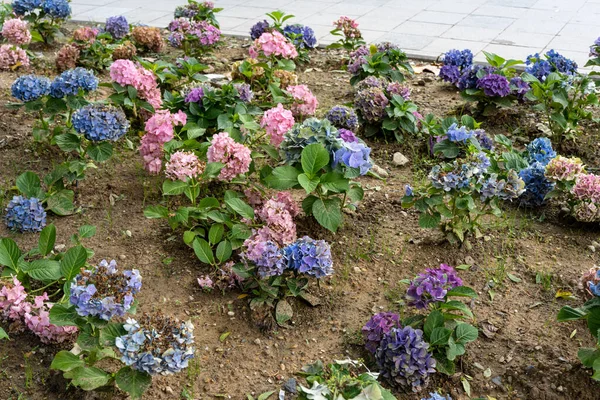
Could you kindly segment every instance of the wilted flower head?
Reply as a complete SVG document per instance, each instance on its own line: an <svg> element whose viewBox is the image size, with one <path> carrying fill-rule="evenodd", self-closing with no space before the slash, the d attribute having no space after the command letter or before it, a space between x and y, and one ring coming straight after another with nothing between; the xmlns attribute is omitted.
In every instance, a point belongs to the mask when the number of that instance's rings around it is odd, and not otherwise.
<svg viewBox="0 0 600 400"><path fill-rule="evenodd" d="M194 337L193 333L194 327L190 321L182 322L174 318L158 314L152 316L145 314L137 320L129 317L123 327L128 333L115 339L115 345L122 355L121 361L135 370L153 375L168 375L179 372L183 369L187 368L189 360L194 357Z"/></svg>
<svg viewBox="0 0 600 400"><path fill-rule="evenodd" d="M41 342L46 344L55 343L61 343L72 338L73 334L77 332L78 328L74 326L57 326L50 323L50 317L49 312L54 304L46 302L49 299L46 293L41 296L36 296L33 303L28 306L28 310L23 316L25 324L29 330L39 337Z"/></svg>
<svg viewBox="0 0 600 400"><path fill-rule="evenodd" d="M225 181L230 181L237 176L248 172L251 161L251 153L250 149L242 144L236 142L231 138L227 132L222 132L213 136L210 147L208 148L207 157L209 162L219 162L225 164L220 173L219 179Z"/></svg>
<svg viewBox="0 0 600 400"><path fill-rule="evenodd" d="M355 86L358 91L369 88L379 88L385 92L389 82L385 79L370 75L363 79Z"/></svg>
<svg viewBox="0 0 600 400"><path fill-rule="evenodd" d="M126 17L122 16L114 16L107 18L105 25L106 32L110 33L114 39L119 40L125 37L129 32L129 25Z"/></svg>
<svg viewBox="0 0 600 400"><path fill-rule="evenodd" d="M498 180L497 174L491 174L483 183L480 191L481 197L481 201L484 201L495 196L504 201L509 201L517 198L525 192L525 182L519 176L515 170L510 170L507 174L507 178Z"/></svg>
<svg viewBox="0 0 600 400"><path fill-rule="evenodd" d="M133 304L134 297L141 289L141 278L138 269L118 271L116 261L112 260L109 264L106 260L102 260L96 269L90 270L83 270L74 278L70 288L70 303L75 306L78 316L94 316L107 321L116 316L123 317Z"/></svg>
<svg viewBox="0 0 600 400"><path fill-rule="evenodd" d="M87 27L89 26L84 26L76 29L73 33L73 41L92 43L94 42L99 32L98 28Z"/></svg>
<svg viewBox="0 0 600 400"><path fill-rule="evenodd" d="M511 91L509 82L506 77L496 74L491 74L484 76L478 80L477 85L478 88L483 90L486 96L495 97L504 97L509 95Z"/></svg>
<svg viewBox="0 0 600 400"><path fill-rule="evenodd" d="M25 45L30 43L32 38L30 31L29 31L27 22L21 19L17 18L12 18L4 21L4 23L2 27L1 34L10 44L17 45Z"/></svg>
<svg viewBox="0 0 600 400"><path fill-rule="evenodd" d="M559 155L551 160L546 167L545 174L547 178L553 181L574 181L579 174L585 173L585 169L582 161L578 158L567 158Z"/></svg>
<svg viewBox="0 0 600 400"><path fill-rule="evenodd" d="M11 92L12 96L23 102L27 102L36 100L48 94L50 90L50 81L48 78L34 75L24 75L17 78L11 86Z"/></svg>
<svg viewBox="0 0 600 400"><path fill-rule="evenodd" d="M124 113L121 109L110 105L96 104L89 104L79 109L73 114L72 123L75 130L79 133L84 135L86 139L94 142L105 141L116 141L126 134L130 125L128 120Z"/></svg>
<svg viewBox="0 0 600 400"><path fill-rule="evenodd" d="M600 220L600 208L593 202L585 201L581 201L574 206L573 211L573 215L576 220L583 222L596 222Z"/></svg>
<svg viewBox="0 0 600 400"><path fill-rule="evenodd" d="M536 138L526 146L528 157L528 161L530 164L535 162L539 162L545 166L556 156L556 152L553 150L551 141L547 138Z"/></svg>
<svg viewBox="0 0 600 400"><path fill-rule="evenodd" d="M391 312L381 312L372 316L368 322L362 327L362 334L365 341L365 348L372 354L374 354L379 346L383 336L389 332L393 328L399 328L401 327L398 314Z"/></svg>
<svg viewBox="0 0 600 400"><path fill-rule="evenodd" d="M434 392L430 393L429 394L430 397L421 399L422 400L452 400L451 396L449 395L444 396L437 393L432 393Z"/></svg>
<svg viewBox="0 0 600 400"><path fill-rule="evenodd" d="M251 102L254 96L254 93L253 93L250 85L246 83L237 83L233 85L238 93L239 97L243 102L247 103Z"/></svg>
<svg viewBox="0 0 600 400"><path fill-rule="evenodd" d="M291 129L294 126L295 122L292 112L284 108L280 102L276 107L265 111L261 120L261 127L265 128L267 134L270 138L271 144L276 147L279 147L284 138L285 133Z"/></svg>
<svg viewBox="0 0 600 400"><path fill-rule="evenodd" d="M112 56L113 61L120 60L131 60L135 57L137 53L137 49L133 43L129 41L125 41L114 49Z"/></svg>
<svg viewBox="0 0 600 400"><path fill-rule="evenodd" d="M29 67L30 63L29 57L27 55L26 51L16 46L5 44L0 46L0 70L16 69L20 67Z"/></svg>
<svg viewBox="0 0 600 400"><path fill-rule="evenodd" d="M333 107L326 113L325 118L330 121L332 125L339 129L341 128L346 129L350 131L355 131L358 127L358 119L356 114L353 109L342 105L337 105Z"/></svg>
<svg viewBox="0 0 600 400"><path fill-rule="evenodd" d="M131 31L131 36L136 44L142 48L157 53L161 52L164 47L164 43L161 35L161 31L159 28L146 26L137 26Z"/></svg>
<svg viewBox="0 0 600 400"><path fill-rule="evenodd" d="M315 48L317 43L317 39L314 32L312 28L299 24L295 24L291 25L284 26L283 32L284 36L291 40L294 45L298 48L304 48L311 49Z"/></svg>
<svg viewBox="0 0 600 400"><path fill-rule="evenodd" d="M318 106L318 100L306 85L296 85L294 86L289 86L285 89L292 97L294 101L291 106L292 113L296 116L309 116L314 115Z"/></svg>
<svg viewBox="0 0 600 400"><path fill-rule="evenodd" d="M214 284L214 283L208 274L207 276L203 276L197 279L199 285L203 290L212 289Z"/></svg>
<svg viewBox="0 0 600 400"><path fill-rule="evenodd" d="M408 326L403 328L392 328L388 333L384 335L375 354L375 358L380 370L382 377L391 385L415 392L422 390L429 382L429 376L435 373L436 362L429 350L429 345L423 338L423 331Z"/></svg>
<svg viewBox="0 0 600 400"><path fill-rule="evenodd" d="M77 65L80 55L80 51L78 47L72 44L66 44L58 51L55 63L58 71L63 72L70 69L74 69Z"/></svg>
<svg viewBox="0 0 600 400"><path fill-rule="evenodd" d="M389 103L389 101L383 90L378 88L366 88L368 89L359 90L355 96L354 105L361 115L363 119L369 122L374 123L381 121L386 116L386 108Z"/></svg>
<svg viewBox="0 0 600 400"><path fill-rule="evenodd" d="M395 94L400 96L405 100L409 100L410 98L411 91L409 87L400 83L401 82L391 82L387 85L386 89L387 93L391 96Z"/></svg>
<svg viewBox="0 0 600 400"><path fill-rule="evenodd" d="M331 255L330 245L323 240L315 240L305 236L284 248L283 251L287 264L287 268L319 278L331 275L333 272L333 261Z"/></svg>
<svg viewBox="0 0 600 400"><path fill-rule="evenodd" d="M14 196L7 206L4 218L7 226L10 230L22 232L39 232L46 226L46 213L41 201L36 198L26 198L22 196Z"/></svg>
<svg viewBox="0 0 600 400"><path fill-rule="evenodd" d="M99 81L92 71L79 67L77 68L65 71L55 78L50 87L50 95L55 98L62 98L66 96L74 96L78 94L80 89L86 92L92 91L97 89Z"/></svg>
<svg viewBox="0 0 600 400"><path fill-rule="evenodd" d="M448 291L449 290L462 285L462 281L458 276L454 268L446 264L441 264L439 268L428 268L424 273L420 273L411 283L407 291L406 297L408 305L416 307L418 309L425 309L431 303L443 301Z"/></svg>
<svg viewBox="0 0 600 400"><path fill-rule="evenodd" d="M165 174L169 179L174 180L186 181L189 179L195 178L201 174L205 167L205 163L201 162L193 152L177 151L171 155L170 160L166 163Z"/></svg>

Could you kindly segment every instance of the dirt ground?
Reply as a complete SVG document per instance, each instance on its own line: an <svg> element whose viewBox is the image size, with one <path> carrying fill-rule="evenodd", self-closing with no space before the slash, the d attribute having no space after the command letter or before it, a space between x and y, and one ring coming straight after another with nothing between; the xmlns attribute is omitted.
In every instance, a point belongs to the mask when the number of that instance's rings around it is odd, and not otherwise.
<svg viewBox="0 0 600 400"><path fill-rule="evenodd" d="M419 229L415 210L404 211L400 204L404 185L422 178L428 169L419 156L418 145L369 141L374 161L389 172L389 179L361 178L366 197L355 214L346 216L345 223L336 235L326 231L309 218L299 218L298 234L331 241L336 271L332 278L310 289L322 302L314 309L301 302L292 303L295 313L292 328L263 332L251 320L247 300L239 297L240 292L202 292L195 279L209 271L181 241L179 233L171 231L165 221L145 219L143 208L161 201L159 180L144 173L138 152L122 149L115 158L89 176L76 190L77 213L67 217L48 216L58 229L57 243L69 245L69 237L83 224L97 225L97 235L83 243L97 252L92 261L115 258L121 267L138 268L143 276L143 288L138 298L141 311L160 310L183 319L191 318L196 326L196 358L186 371L176 376L155 378L144 399L245 399L247 394L277 390L304 365L320 359L325 363L347 357L368 359L359 339L359 330L375 311L399 311L405 288L399 281L440 263L472 265L459 273L467 285L477 289L480 297L471 303L481 338L469 345L458 366L458 373L451 377L436 375L429 389L441 389L455 399L467 399L460 377L468 377L472 397L544 400L567 399L593 400L600 398L597 385L576 358L578 346L593 344L584 323L556 323L556 314L564 304L579 305L583 300L576 283L582 272L593 266L599 256L589 246L600 237L598 226L584 227L559 216L556 204L531 211L507 206L503 217L487 221L485 235L468 250L441 241L436 231ZM18 334L0 344L0 399L123 399L122 392L87 393L68 387L64 378L48 368L55 352L70 345L44 346L32 335ZM46 173L61 156L58 151L33 144L31 132L32 119L24 111L5 108L16 73L0 73L0 191L4 205L9 200L16 176L26 170ZM353 94L348 73L339 70L340 53L319 50L311 53L312 63L301 67L299 81L308 85L320 100L318 115L323 115L332 105L351 102ZM409 78L412 95L422 114L457 115L467 111L457 92L426 72ZM490 134L504 133L522 143L540 134L536 126L539 118L523 106L489 119L477 118ZM215 72L226 72L230 63L245 56L247 41L226 38L222 47L204 62L214 66ZM589 126L582 141L570 150L582 157L589 166L597 167L598 128ZM37 243L37 234L15 235L0 224L0 237L13 237L24 250ZM412 162L402 169L393 165L392 155L401 150ZM566 300L554 297L558 289L571 291L580 299ZM43 52L49 66L55 48ZM421 399L418 395L397 394L401 399ZM224 332L231 332L225 341L218 340Z"/></svg>

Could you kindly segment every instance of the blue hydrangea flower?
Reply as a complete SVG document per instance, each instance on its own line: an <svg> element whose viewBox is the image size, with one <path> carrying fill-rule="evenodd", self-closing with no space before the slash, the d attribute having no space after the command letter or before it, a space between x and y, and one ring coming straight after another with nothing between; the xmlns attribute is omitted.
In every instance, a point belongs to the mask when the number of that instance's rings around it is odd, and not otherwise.
<svg viewBox="0 0 600 400"><path fill-rule="evenodd" d="M247 103L251 102L254 96L250 85L246 83L239 83L234 85L239 95L239 97L243 102Z"/></svg>
<svg viewBox="0 0 600 400"><path fill-rule="evenodd" d="M10 230L22 232L39 232L46 226L46 213L42 205L41 201L36 198L26 198L22 196L14 196L6 208L6 213L4 218L7 226Z"/></svg>
<svg viewBox="0 0 600 400"><path fill-rule="evenodd" d="M506 201L510 201L519 197L525 192L525 183L514 170L510 170L507 175L507 178L499 180L497 174L491 174L482 184L480 191L481 201L485 201L493 197L497 197L502 200Z"/></svg>
<svg viewBox="0 0 600 400"><path fill-rule="evenodd" d="M54 18L60 19L64 19L68 18L71 14L71 8L67 0L44 0L42 7L43 11Z"/></svg>
<svg viewBox="0 0 600 400"><path fill-rule="evenodd" d="M375 358L380 370L381 376L391 385L416 392L420 391L424 387L429 383L429 378L435 371L436 362L432 354L429 350L429 345L423 338L423 332L419 329L415 329L409 326L402 328L392 328L388 333L384 335L375 354Z"/></svg>
<svg viewBox="0 0 600 400"><path fill-rule="evenodd" d="M369 321L365 324L361 330L365 344L365 348L372 354L374 354L379 346L383 336L389 332L394 327L398 328L401 327L400 322L400 318L398 314L391 312L382 312L372 316Z"/></svg>
<svg viewBox="0 0 600 400"><path fill-rule="evenodd" d="M448 192L452 190L459 190L465 188L471 187L480 180L491 164L489 158L482 153L477 156L477 160L456 160L443 166L437 165L433 167L428 176L434 187Z"/></svg>
<svg viewBox="0 0 600 400"><path fill-rule="evenodd" d="M545 167L552 159L556 157L557 153L553 150L551 141L547 138L536 138L526 146L526 150L528 155L528 161L530 165L536 162L540 162Z"/></svg>
<svg viewBox="0 0 600 400"><path fill-rule="evenodd" d="M256 260L255 263L258 267L257 271L260 277L264 278L272 276L278 276L282 275L286 266L282 251L273 241L266 241L260 259Z"/></svg>
<svg viewBox="0 0 600 400"><path fill-rule="evenodd" d="M295 24L291 25L287 25L283 30L283 34L292 41L294 45L298 48L305 48L312 49L316 47L317 41L315 34L312 28L299 24Z"/></svg>
<svg viewBox="0 0 600 400"><path fill-rule="evenodd" d="M123 317L133 304L134 296L141 290L141 277L137 269L127 270L120 272L116 269L117 265L115 259L109 263L103 259L95 270L84 270L73 279L70 289L70 303L75 306L78 316L94 316L107 321L116 316Z"/></svg>
<svg viewBox="0 0 600 400"><path fill-rule="evenodd" d="M519 101L525 101L525 96L531 88L529 84L519 77L513 77L510 82L510 87L513 95L515 95Z"/></svg>
<svg viewBox="0 0 600 400"><path fill-rule="evenodd" d="M470 67L473 63L473 55L471 51L467 49L461 51L456 49L453 49L446 52L443 56L443 61L444 65L452 65L461 68L466 68Z"/></svg>
<svg viewBox="0 0 600 400"><path fill-rule="evenodd" d="M333 261L331 255L330 245L323 240L315 240L306 236L282 249L288 268L296 271L300 273L305 273L313 276L317 278L321 278L333 274Z"/></svg>
<svg viewBox="0 0 600 400"><path fill-rule="evenodd" d="M340 162L341 162L348 167L353 168L358 168L360 171L360 175L366 175L373 165L370 158L371 149L362 142L344 142L343 146L334 153L334 157L333 168Z"/></svg>
<svg viewBox="0 0 600 400"><path fill-rule="evenodd" d="M477 83L480 79L479 75L483 74L488 75L494 72L495 69L493 67L478 65L472 65L467 68L462 70L460 79L459 79L457 84L457 88L462 91L468 89L473 89L477 88ZM480 74L483 69L484 72Z"/></svg>
<svg viewBox="0 0 600 400"><path fill-rule="evenodd" d="M439 75L445 82L449 82L455 85L458 83L461 76L461 72L458 66L452 65L443 65L440 69Z"/></svg>
<svg viewBox="0 0 600 400"><path fill-rule="evenodd" d="M160 315L151 316L145 315L139 321L129 318L123 326L127 334L116 338L115 345L122 355L121 361L136 370L153 375L161 374L168 375L179 372L188 367L189 360L194 357L194 338L193 333L194 327L191 322L180 322L175 319Z"/></svg>
<svg viewBox="0 0 600 400"><path fill-rule="evenodd" d="M72 123L75 130L79 133L84 135L86 139L94 142L105 141L116 141L127 133L130 124L122 110L118 108L111 106L99 104L90 104L76 111L72 117Z"/></svg>
<svg viewBox="0 0 600 400"><path fill-rule="evenodd" d="M250 28L250 35L253 40L257 39L265 32L270 28L268 21L264 20L258 22Z"/></svg>
<svg viewBox="0 0 600 400"><path fill-rule="evenodd" d="M545 176L545 165L539 162L536 162L519 172L519 177L525 182L525 192L520 197L521 204L530 207L543 205L545 197L555 186L554 182L548 180Z"/></svg>
<svg viewBox="0 0 600 400"><path fill-rule="evenodd" d="M105 25L105 31L111 34L112 37L117 40L124 38L129 32L129 25L127 19L123 16L112 16L107 19Z"/></svg>
<svg viewBox="0 0 600 400"><path fill-rule="evenodd" d="M409 197L413 196L414 192L414 189L408 184L406 184L405 187L405 196Z"/></svg>
<svg viewBox="0 0 600 400"><path fill-rule="evenodd" d="M544 81L549 74L553 72L557 72L569 75L573 75L577 73L577 64L572 60L566 58L554 50L550 50L544 54L545 60L538 53L528 56L526 62L526 72L527 72L533 75L541 81Z"/></svg>
<svg viewBox="0 0 600 400"><path fill-rule="evenodd" d="M337 105L333 107L326 113L325 118L330 121L332 125L339 129L341 128L346 129L351 131L355 131L359 126L358 122L358 118L354 110L348 107L340 105Z"/></svg>
<svg viewBox="0 0 600 400"><path fill-rule="evenodd" d="M468 139L472 138L474 135L473 131L469 131L466 126L457 127L459 126L455 123L448 128L446 135L447 134L448 139L452 142L457 142L466 143Z"/></svg>
<svg viewBox="0 0 600 400"><path fill-rule="evenodd" d="M490 151L494 149L494 144L493 139L489 137L485 131L485 130L481 129L477 129L473 131L475 137L478 141L480 143L481 147Z"/></svg>
<svg viewBox="0 0 600 400"><path fill-rule="evenodd" d="M99 81L92 71L80 67L79 67L65 71L55 78L50 87L50 96L57 98L62 98L69 95L74 96L78 94L80 89L86 92L92 91L97 89Z"/></svg>
<svg viewBox="0 0 600 400"><path fill-rule="evenodd" d="M420 399L422 400L452 400L451 396L450 395L444 396L437 393L429 393L429 396L431 397L425 398Z"/></svg>
<svg viewBox="0 0 600 400"><path fill-rule="evenodd" d="M31 12L36 9L41 7L43 0L15 0L12 4L13 10L17 16L22 16Z"/></svg>
<svg viewBox="0 0 600 400"><path fill-rule="evenodd" d="M25 75L17 78L11 87L11 92L12 96L23 102L28 102L36 100L48 94L50 90L50 80L47 78L34 75Z"/></svg>

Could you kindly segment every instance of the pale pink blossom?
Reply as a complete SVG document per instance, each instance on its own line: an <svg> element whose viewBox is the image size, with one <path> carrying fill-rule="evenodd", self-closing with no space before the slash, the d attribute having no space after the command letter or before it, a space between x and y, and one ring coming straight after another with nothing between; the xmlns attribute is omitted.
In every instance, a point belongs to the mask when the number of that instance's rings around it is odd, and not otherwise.
<svg viewBox="0 0 600 400"><path fill-rule="evenodd" d="M571 192L575 198L586 201L590 201L594 203L600 203L600 176L593 174L581 174L578 175L574 186L572 187Z"/></svg>
<svg viewBox="0 0 600 400"><path fill-rule="evenodd" d="M278 147L283 142L285 133L291 129L295 123L293 115L291 111L284 109L283 105L278 103L277 107L272 108L264 112L264 114L261 120L261 127L265 128L266 133L270 137L270 141L273 146Z"/></svg>
<svg viewBox="0 0 600 400"><path fill-rule="evenodd" d="M219 176L219 180L229 181L241 174L248 172L251 161L251 150L245 146L234 141L227 132L222 132L213 136L210 147L208 148L207 157L209 162L219 162L224 164Z"/></svg>
<svg viewBox="0 0 600 400"><path fill-rule="evenodd" d="M285 89L290 93L294 100L293 104L291 106L292 113L296 116L309 116L314 115L318 106L318 101L317 99L306 85L296 85L294 86L289 86Z"/></svg>
<svg viewBox="0 0 600 400"><path fill-rule="evenodd" d="M25 45L30 43L32 38L30 31L29 31L27 22L23 20L17 18L13 18L5 21L3 25L1 33L4 38L11 44L16 45Z"/></svg>
<svg viewBox="0 0 600 400"><path fill-rule="evenodd" d="M201 174L204 168L201 162L195 154L191 152L179 151L174 153L166 164L165 173L168 178L172 180L176 180L187 181L188 179L195 178Z"/></svg>
<svg viewBox="0 0 600 400"><path fill-rule="evenodd" d="M270 239L281 246L287 245L296 239L296 225L293 220L292 214L288 210L289 205L273 198L264 203L264 205L256 213L258 217L267 225L259 230L259 233L265 237L270 237ZM283 199L287 201L289 199Z"/></svg>
<svg viewBox="0 0 600 400"><path fill-rule="evenodd" d="M573 181L580 174L585 172L585 170L582 161L578 158L567 158L559 155L551 160L546 167L545 176L549 179L555 181Z"/></svg>
<svg viewBox="0 0 600 400"><path fill-rule="evenodd" d="M0 46L0 70L16 69L20 67L30 67L30 62L29 58L27 55L26 51L17 46L5 44L5 45Z"/></svg>
<svg viewBox="0 0 600 400"><path fill-rule="evenodd" d="M273 56L280 57L287 59L293 59L298 57L298 53L294 45L287 38L277 31L271 32L264 32L259 38L254 41L253 50L251 46L250 56L253 58L257 58L260 51L267 57Z"/></svg>

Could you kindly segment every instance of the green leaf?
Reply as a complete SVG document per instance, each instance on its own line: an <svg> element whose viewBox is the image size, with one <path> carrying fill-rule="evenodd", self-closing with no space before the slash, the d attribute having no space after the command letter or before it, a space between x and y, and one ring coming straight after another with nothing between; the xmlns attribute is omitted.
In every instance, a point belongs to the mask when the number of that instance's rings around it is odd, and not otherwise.
<svg viewBox="0 0 600 400"><path fill-rule="evenodd" d="M50 310L49 314L51 323L58 326L77 326L76 321L79 317L74 306L69 306L62 304L55 304Z"/></svg>
<svg viewBox="0 0 600 400"><path fill-rule="evenodd" d="M207 163L206 167L203 173L203 177L206 178L212 179L217 177L224 166L224 163L212 162L211 163Z"/></svg>
<svg viewBox="0 0 600 400"><path fill-rule="evenodd" d="M423 212L419 217L419 221L418 222L420 227L423 228L429 229L436 228L438 227L441 221L441 215L438 213L431 214L427 212Z"/></svg>
<svg viewBox="0 0 600 400"><path fill-rule="evenodd" d="M144 210L144 216L147 218L168 218L169 214L169 212L167 208L163 206L150 206L145 209Z"/></svg>
<svg viewBox="0 0 600 400"><path fill-rule="evenodd" d="M179 195L183 193L188 185L188 183L186 182L181 181L177 180L178 181L165 180L163 183L162 191L163 189L163 195Z"/></svg>
<svg viewBox="0 0 600 400"><path fill-rule="evenodd" d="M586 317L587 313L585 309L578 308L574 308L569 306L562 307L557 316L557 321L562 322L582 319Z"/></svg>
<svg viewBox="0 0 600 400"><path fill-rule="evenodd" d="M223 224L215 224L213 225L212 225L209 231L208 237L210 244L216 244L220 242L223 236L224 232L224 228Z"/></svg>
<svg viewBox="0 0 600 400"><path fill-rule="evenodd" d="M232 245L230 241L225 240L221 242L220 242L216 250L216 256L219 261L221 263L227 260L231 257L232 253Z"/></svg>
<svg viewBox="0 0 600 400"><path fill-rule="evenodd" d="M0 340L5 339L10 340L9 336L8 335L4 329L0 327Z"/></svg>
<svg viewBox="0 0 600 400"><path fill-rule="evenodd" d="M305 190L307 194L309 194L315 190L320 182L319 177L313 177L312 179L308 177L305 173L301 173L303 174L298 175L298 182Z"/></svg>
<svg viewBox="0 0 600 400"><path fill-rule="evenodd" d="M34 197L39 198L41 190L41 183L40 179L36 173L28 171L19 176L16 180L16 185L19 191L25 196L29 198Z"/></svg>
<svg viewBox="0 0 600 400"><path fill-rule="evenodd" d="M446 351L446 358L449 360L454 361L457 357L465 354L465 348L463 344L456 343L454 339L455 338L450 337Z"/></svg>
<svg viewBox="0 0 600 400"><path fill-rule="evenodd" d="M61 270L61 266L60 262L53 260L43 259L39 259L23 265L23 271L27 273L30 277L36 280L45 281L52 281L60 279L62 276Z"/></svg>
<svg viewBox="0 0 600 400"><path fill-rule="evenodd" d="M433 149L434 155L440 152L447 158L456 158L460 152L460 148L456 144L447 139L444 139L434 145Z"/></svg>
<svg viewBox="0 0 600 400"><path fill-rule="evenodd" d="M214 258L212 250L210 244L206 240L197 237L193 243L193 248L195 253L199 260L205 263L210 265L214 264Z"/></svg>
<svg viewBox="0 0 600 400"><path fill-rule="evenodd" d="M104 327L100 330L99 341L101 346L107 347L111 347L115 345L116 338L124 335L127 333L124 328L122 323L109 323Z"/></svg>
<svg viewBox="0 0 600 400"><path fill-rule="evenodd" d="M464 297L477 298L478 296L477 292L471 288L466 286L458 286L448 291L446 295L448 297L455 296L460 297Z"/></svg>
<svg viewBox="0 0 600 400"><path fill-rule="evenodd" d="M47 207L58 216L64 216L73 214L74 210L74 192L71 190L67 190L63 189L55 193L48 198L47 203Z"/></svg>
<svg viewBox="0 0 600 400"><path fill-rule="evenodd" d="M459 301L451 300L452 301L448 301L445 303L440 303L440 308L450 311L460 311L467 316L473 319L473 315L471 310L463 303Z"/></svg>
<svg viewBox="0 0 600 400"><path fill-rule="evenodd" d="M303 170L307 175L311 177L315 175L323 168L329 164L329 153L322 144L318 143L314 143L307 146L302 150L301 157L301 163Z"/></svg>
<svg viewBox="0 0 600 400"><path fill-rule="evenodd" d="M423 330L427 338L431 336L432 331L436 328L444 326L444 319L443 315L440 311L434 310L427 317L424 325Z"/></svg>
<svg viewBox="0 0 600 400"><path fill-rule="evenodd" d="M80 271L82 267L84 267L88 257L88 253L84 247L79 245L68 250L65 254L61 262L61 273L66 279L68 281L72 280Z"/></svg>
<svg viewBox="0 0 600 400"><path fill-rule="evenodd" d="M593 336L596 338L598 337L598 331L600 328L600 307L595 307L590 310L590 311L588 315L587 320L588 327Z"/></svg>
<svg viewBox="0 0 600 400"><path fill-rule="evenodd" d="M19 260L22 254L15 241L9 238L0 239L0 265L6 266L15 271L19 270L18 266Z"/></svg>
<svg viewBox="0 0 600 400"><path fill-rule="evenodd" d="M75 368L84 366L84 361L78 356L70 352L65 350L60 350L55 356L50 366L51 369L63 371L69 371Z"/></svg>
<svg viewBox="0 0 600 400"><path fill-rule="evenodd" d="M75 386L79 387L84 390L93 390L108 384L111 376L101 369L94 367L78 367L65 373L65 378L71 379L71 383Z"/></svg>
<svg viewBox="0 0 600 400"><path fill-rule="evenodd" d="M428 341L431 346L445 346L448 342L448 341L452 334L452 332L450 329L443 327L438 327L433 329L430 336Z"/></svg>
<svg viewBox="0 0 600 400"><path fill-rule="evenodd" d="M336 172L330 172L320 177L320 181L323 187L327 190L337 193L343 192L347 192L350 190L349 179L345 178L343 174ZM360 194L355 190L358 189L362 192L362 188L357 186L352 188L356 191L353 193L348 193L353 201L359 201L363 198L361 194L359 199L354 199L352 196L356 197Z"/></svg>
<svg viewBox="0 0 600 400"><path fill-rule="evenodd" d="M455 372L455 366L454 362L446 358L445 355L435 354L434 357L436 361L436 370L441 373L448 375L453 375Z"/></svg>
<svg viewBox="0 0 600 400"><path fill-rule="evenodd" d="M76 343L78 344L81 349L90 351L93 350L99 346L99 337L90 330L80 330Z"/></svg>
<svg viewBox="0 0 600 400"><path fill-rule="evenodd" d="M464 323L457 324L455 331L455 335L454 333L456 343L465 344L476 340L478 336L478 329L472 325Z"/></svg>
<svg viewBox="0 0 600 400"><path fill-rule="evenodd" d="M115 381L118 387L130 395L132 399L140 399L142 395L148 388L152 382L152 378L149 374L135 370L130 367L124 367L119 370L115 376Z"/></svg>
<svg viewBox="0 0 600 400"><path fill-rule="evenodd" d="M578 357L579 359L585 367L590 368L592 367L596 359L600 358L600 350L593 348L580 348L578 351Z"/></svg>
<svg viewBox="0 0 600 400"><path fill-rule="evenodd" d="M113 145L109 142L101 142L101 143L94 145L88 147L86 151L89 156L95 161L99 163L105 162L111 158L113 154Z"/></svg>
<svg viewBox="0 0 600 400"><path fill-rule="evenodd" d="M54 248L56 237L56 227L52 224L48 224L40 233L40 237L38 241L38 248L40 255L45 256L51 252Z"/></svg>
<svg viewBox="0 0 600 400"><path fill-rule="evenodd" d="M336 232L342 222L342 212L341 214L339 199L335 198L331 198L327 199L316 199L312 206L312 214L320 225L333 232Z"/></svg>
<svg viewBox="0 0 600 400"><path fill-rule="evenodd" d="M274 169L269 176L265 179L265 183L271 188L279 190L286 190L292 188L298 184L298 177L299 173L297 169L291 166L281 166Z"/></svg>
<svg viewBox="0 0 600 400"><path fill-rule="evenodd" d="M254 219L254 211L252 207L242 200L238 198L230 198L225 200L226 205L230 207L234 211L241 216L248 219Z"/></svg>
<svg viewBox="0 0 600 400"><path fill-rule="evenodd" d="M85 225L81 227L80 227L78 231L80 238L89 238L93 237L96 233L96 226L92 225Z"/></svg>
<svg viewBox="0 0 600 400"><path fill-rule="evenodd" d="M70 152L75 151L79 149L81 145L81 141L80 137L74 134L70 133L65 133L55 137L54 139L57 145L62 151L66 152Z"/></svg>

